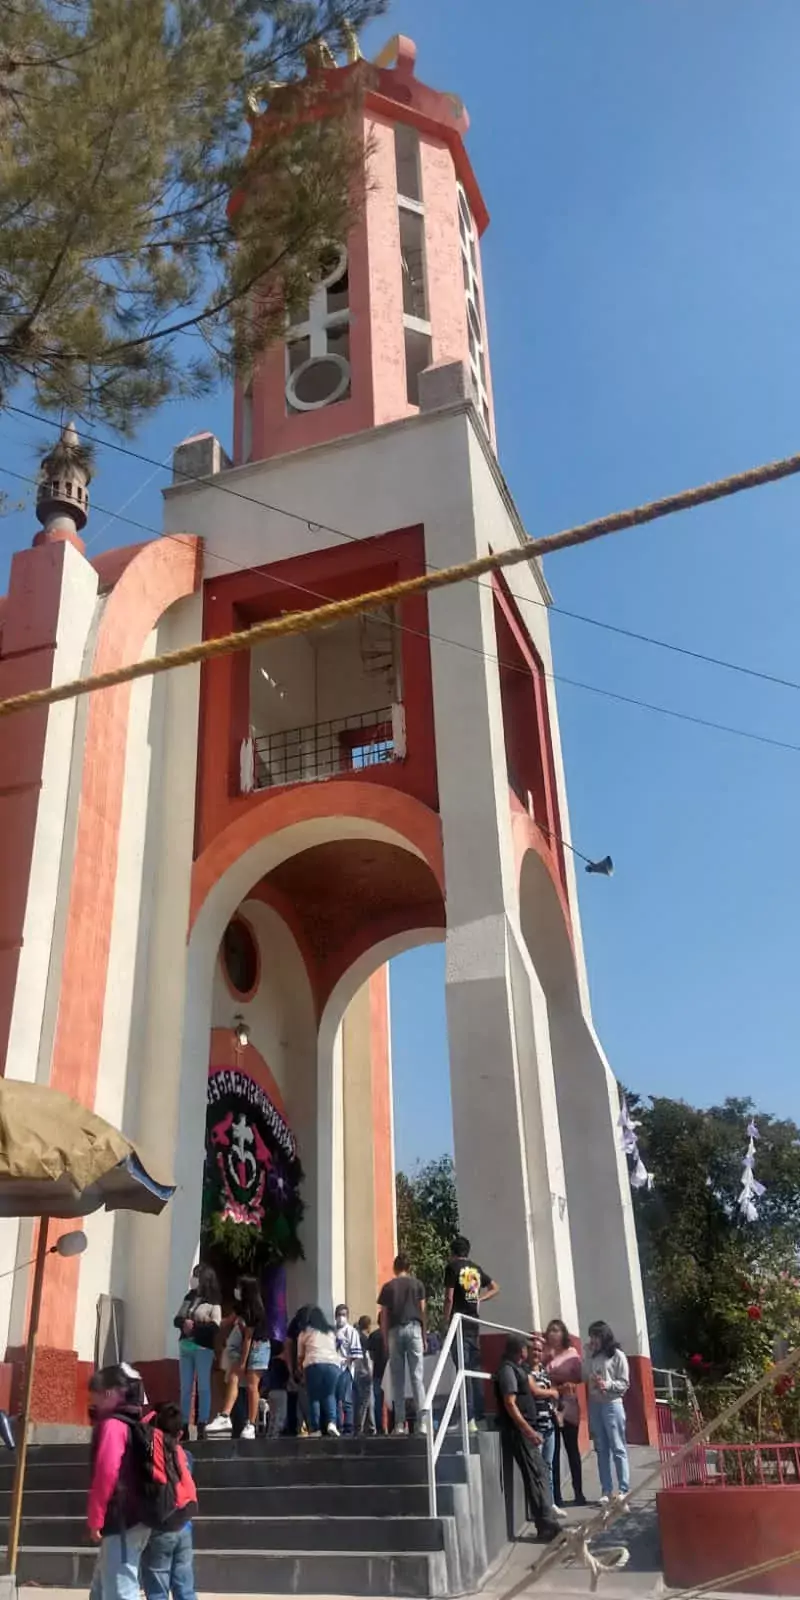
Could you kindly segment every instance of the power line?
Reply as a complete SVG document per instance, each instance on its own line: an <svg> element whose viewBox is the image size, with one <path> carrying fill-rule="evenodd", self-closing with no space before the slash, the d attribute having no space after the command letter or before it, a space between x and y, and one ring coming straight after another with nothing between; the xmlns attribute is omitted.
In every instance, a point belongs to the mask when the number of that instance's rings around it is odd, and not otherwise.
<svg viewBox="0 0 800 1600"><path fill-rule="evenodd" d="M794 680L737 662L722 658L576 612L563 607L527 597L509 590L512 599L525 604L534 604L554 613L605 631L757 680L793 690L800 690L800 680ZM184 482L225 494L300 523L311 533L324 532L346 541L358 544L363 542L361 538L344 530L258 498L225 484L173 469ZM96 435L84 434L86 439L160 470L168 470L168 464L113 441L100 438ZM58 428L60 424L42 414L38 414L16 406L8 406L8 410L32 420ZM226 559L207 544L206 548L220 560ZM468 579L481 587L489 587L478 578ZM425 563L429 571L441 570L431 563ZM263 569L255 567L244 570L260 573Z"/></svg>
<svg viewBox="0 0 800 1600"><path fill-rule="evenodd" d="M677 710L555 673L549 673L541 670L546 681L577 688L611 700L673 719L773 747L800 753L800 745ZM396 619L388 618L391 626L413 637L425 639L464 650L506 670L527 674L527 669L467 642L412 628ZM308 587L277 576L262 568L242 569L234 559L212 550L208 550L220 561L238 571L245 570L290 588L325 605L330 604L329 597ZM157 538L180 540L186 535L161 532L149 525L119 514L120 519ZM37 483L35 479L0 466L0 471L23 481ZM130 675L147 676L146 663L142 663L140 670ZM106 509L96 503L94 508L106 515ZM53 695L53 699L67 697L63 692L59 696ZM63 690L75 686L64 685Z"/></svg>

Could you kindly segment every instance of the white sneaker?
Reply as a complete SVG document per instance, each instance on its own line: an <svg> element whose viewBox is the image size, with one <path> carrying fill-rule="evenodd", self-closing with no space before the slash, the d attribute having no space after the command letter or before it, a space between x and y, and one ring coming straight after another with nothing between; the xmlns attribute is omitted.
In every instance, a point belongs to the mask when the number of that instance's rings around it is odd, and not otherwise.
<svg viewBox="0 0 800 1600"><path fill-rule="evenodd" d="M310 1439L318 1439L322 1437L321 1432L319 1430L312 1432L306 1432L306 1434L301 1436Z"/></svg>
<svg viewBox="0 0 800 1600"><path fill-rule="evenodd" d="M557 1506L554 1504L552 1508L552 1515L559 1520L566 1520L567 1516L567 1512L563 1507Z"/></svg>
<svg viewBox="0 0 800 1600"><path fill-rule="evenodd" d="M243 1426L239 1437L243 1440L254 1440L256 1436L255 1426L249 1422Z"/></svg>
<svg viewBox="0 0 800 1600"><path fill-rule="evenodd" d="M479 1431L477 1422L473 1417L468 1424L468 1432L472 1435L476 1435Z"/></svg>
<svg viewBox="0 0 800 1600"><path fill-rule="evenodd" d="M327 1437L338 1438L340 1437L340 1432L336 1424L330 1423L327 1429Z"/></svg>
<svg viewBox="0 0 800 1600"><path fill-rule="evenodd" d="M405 1422L394 1427L393 1432L393 1436L404 1437L408 1435L408 1428Z"/></svg>
<svg viewBox="0 0 800 1600"><path fill-rule="evenodd" d="M605 1506L609 1504L610 1495L604 1494L599 1495L599 1505Z"/></svg>
<svg viewBox="0 0 800 1600"><path fill-rule="evenodd" d="M206 1431L206 1437L230 1435L232 1431L231 1417L221 1412L211 1421L207 1424Z"/></svg>

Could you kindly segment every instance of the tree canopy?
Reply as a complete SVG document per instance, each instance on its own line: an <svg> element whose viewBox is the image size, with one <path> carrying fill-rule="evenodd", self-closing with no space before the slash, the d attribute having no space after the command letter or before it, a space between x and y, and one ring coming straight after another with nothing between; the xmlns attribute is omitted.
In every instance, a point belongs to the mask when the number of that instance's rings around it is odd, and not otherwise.
<svg viewBox="0 0 800 1600"><path fill-rule="evenodd" d="M125 430L168 397L203 391L220 374L245 363L279 331L322 273L331 242L344 238L359 194L353 179L363 160L363 140L351 113L368 69L364 62L337 80L343 86L332 95L326 67L337 52L356 59L356 29L385 9L386 0L0 0L0 406L26 381L41 408L65 410ZM257 134L250 143L246 117L248 103Z"/></svg>
<svg viewBox="0 0 800 1600"><path fill-rule="evenodd" d="M642 1125L638 1132L644 1162L655 1178L653 1190L636 1192L634 1207L651 1337L658 1361L718 1379L749 1372L768 1359L774 1342L792 1338L800 1326L800 1128L793 1122L758 1110L750 1100L732 1098L703 1110L661 1096L647 1104L628 1093L628 1105ZM757 1200L758 1220L745 1222L738 1206L743 1160L747 1147L747 1125L752 1118L759 1130L754 1169L766 1192Z"/></svg>
<svg viewBox="0 0 800 1600"><path fill-rule="evenodd" d="M410 1177L399 1171L396 1176L398 1248L409 1255L413 1270L426 1286L429 1322L432 1327L440 1320L443 1312L445 1266L450 1255L450 1246L459 1229L454 1165L451 1157L444 1155L424 1164Z"/></svg>

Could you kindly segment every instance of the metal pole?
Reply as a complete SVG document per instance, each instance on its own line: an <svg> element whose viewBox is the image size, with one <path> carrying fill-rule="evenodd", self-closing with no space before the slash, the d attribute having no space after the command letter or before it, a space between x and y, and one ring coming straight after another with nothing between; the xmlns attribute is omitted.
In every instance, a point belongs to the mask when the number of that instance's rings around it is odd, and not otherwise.
<svg viewBox="0 0 800 1600"><path fill-rule="evenodd" d="M28 1440L29 1416L35 1363L36 1343L42 1296L45 1263L48 1251L47 1246L49 1218L43 1215L40 1221L33 1280L17 1442L17 1454L10 1512L7 1557L7 1572L15 1577L19 1543Z"/></svg>
<svg viewBox="0 0 800 1600"><path fill-rule="evenodd" d="M467 1380L465 1376L465 1358L462 1317L459 1315L456 1337L458 1361L458 1380L461 1385L460 1403L461 1407L461 1427L462 1445L464 1456L468 1457L469 1451L468 1409Z"/></svg>

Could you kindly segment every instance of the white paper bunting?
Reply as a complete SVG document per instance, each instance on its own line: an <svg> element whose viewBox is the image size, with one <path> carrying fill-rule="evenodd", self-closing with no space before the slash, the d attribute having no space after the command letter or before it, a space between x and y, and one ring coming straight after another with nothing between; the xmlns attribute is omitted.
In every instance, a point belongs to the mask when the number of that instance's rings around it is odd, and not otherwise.
<svg viewBox="0 0 800 1600"><path fill-rule="evenodd" d="M652 1189L654 1180L652 1175L647 1169L640 1155L636 1130L641 1126L641 1122L632 1118L626 1100L623 1098L618 1124L621 1131L621 1142L623 1152L629 1160L631 1186L635 1189Z"/></svg>
<svg viewBox="0 0 800 1600"><path fill-rule="evenodd" d="M747 1126L748 1147L742 1161L742 1169L741 1188L738 1205L743 1218L748 1223L757 1222L759 1215L755 1200L761 1198L766 1191L765 1186L754 1177L754 1170L756 1151L756 1143L761 1138L757 1125L751 1120Z"/></svg>

